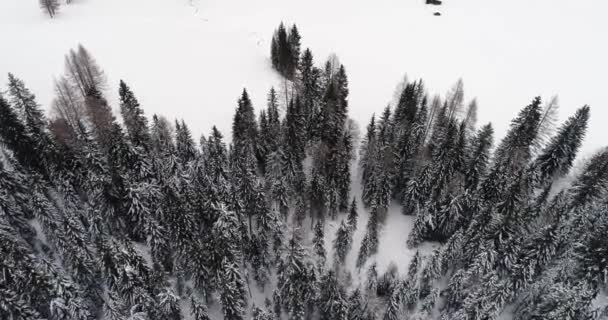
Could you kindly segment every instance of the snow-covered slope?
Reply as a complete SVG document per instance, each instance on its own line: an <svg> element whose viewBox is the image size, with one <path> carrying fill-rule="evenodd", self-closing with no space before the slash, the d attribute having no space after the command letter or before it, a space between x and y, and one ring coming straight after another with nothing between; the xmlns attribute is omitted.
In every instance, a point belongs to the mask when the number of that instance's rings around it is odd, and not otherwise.
<svg viewBox="0 0 608 320"><path fill-rule="evenodd" d="M372 112L378 112L390 101L395 87L407 71L410 79L423 77L430 91L444 94L459 77L464 77L467 98L477 97L480 104L480 121L493 121L499 137L503 135L510 118L534 96L560 94L563 119L583 104L593 105L593 116L584 151L591 151L602 145L606 132L600 122L608 116L608 95L603 77L608 71L608 49L603 40L608 23L603 17L607 4L592 0L568 1L512 1L446 0L441 7L424 6L423 0L380 0L376 1L344 0L321 1L260 0L256 1L214 0L73 0L71 6L64 6L56 19L51 20L38 9L36 0L1 0L0 5L0 73L13 72L23 79L38 94L40 103L47 106L52 99L52 77L62 74L64 54L79 43L84 44L96 57L109 76L111 93L114 97L119 78L131 85L149 115L156 113L187 120L195 134L208 133L211 125L216 124L227 135L236 100L243 87L248 87L256 106L263 106L269 88L273 85L280 87L281 81L268 65L269 37L280 20L297 23L303 36L303 45L311 48L319 64L332 52L336 52L349 73L351 115L360 122L365 122ZM434 9L443 12L441 17L432 16Z"/></svg>

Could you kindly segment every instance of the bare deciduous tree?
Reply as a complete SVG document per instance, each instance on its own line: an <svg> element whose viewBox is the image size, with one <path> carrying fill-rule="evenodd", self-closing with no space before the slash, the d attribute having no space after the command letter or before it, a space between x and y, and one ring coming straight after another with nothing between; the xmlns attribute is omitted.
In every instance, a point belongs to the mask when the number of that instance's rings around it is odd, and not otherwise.
<svg viewBox="0 0 608 320"><path fill-rule="evenodd" d="M52 19L56 14L58 10L60 5L58 0L39 0L40 7L49 14L49 15Z"/></svg>
<svg viewBox="0 0 608 320"><path fill-rule="evenodd" d="M81 45L79 45L77 50L72 50L65 56L66 76L72 85L78 89L83 97L90 91L94 89L101 91L106 87L106 79L105 75L94 59L86 49Z"/></svg>
<svg viewBox="0 0 608 320"><path fill-rule="evenodd" d="M446 97L446 101L448 106L448 119L452 119L452 118L460 116L463 107L464 97L464 87L462 79L459 79L457 82L448 93Z"/></svg>
<svg viewBox="0 0 608 320"><path fill-rule="evenodd" d="M52 112L54 117L64 120L68 125L76 130L80 127L78 123L84 119L85 119L86 113L83 103L84 102L78 91L71 85L67 78L62 77L58 80L55 80L54 84L56 97L55 98L52 105Z"/></svg>

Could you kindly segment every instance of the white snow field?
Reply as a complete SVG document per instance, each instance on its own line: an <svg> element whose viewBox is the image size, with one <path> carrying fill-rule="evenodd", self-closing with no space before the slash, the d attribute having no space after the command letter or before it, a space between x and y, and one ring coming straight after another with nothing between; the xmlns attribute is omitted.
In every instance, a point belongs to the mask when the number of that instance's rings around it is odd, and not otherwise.
<svg viewBox="0 0 608 320"><path fill-rule="evenodd" d="M57 19L50 19L39 9L37 0L0 0L0 74L15 73L37 94L41 104L48 106L52 99L52 79L63 72L63 54L80 42L91 51L109 77L109 92L115 99L118 80L123 79L131 86L148 114L159 113L172 118L184 118L196 136L208 132L214 123L228 136L233 112L240 91L245 87L250 91L256 107L263 107L270 86L280 87L281 81L269 64L269 38L280 21L297 23L303 37L303 46L311 48L319 65L334 51L346 66L350 83L350 113L363 127L372 112L379 112L391 100L395 87L406 72L410 79L423 78L430 92L444 94L458 78L463 77L467 99L478 97L480 122L494 122L497 140L503 135L510 119L537 94L546 98L559 93L562 120L584 104L592 105L591 124L584 148L587 153L605 144L606 132L600 122L608 117L608 92L604 78L608 71L606 36L608 20L604 18L608 3L595 0L511 0L507 1L447 0L439 7L424 5L424 0L310 0L306 1L274 0L241 1L231 0L73 0L71 5L62 7ZM440 11L443 16L433 16L433 11Z"/></svg>

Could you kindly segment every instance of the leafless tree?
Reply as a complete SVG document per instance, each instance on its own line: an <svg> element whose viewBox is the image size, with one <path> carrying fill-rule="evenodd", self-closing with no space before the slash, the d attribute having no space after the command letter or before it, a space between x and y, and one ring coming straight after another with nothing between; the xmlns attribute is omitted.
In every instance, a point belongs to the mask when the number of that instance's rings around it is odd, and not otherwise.
<svg viewBox="0 0 608 320"><path fill-rule="evenodd" d="M52 19L56 14L59 9L60 4L58 0L39 0L40 7L49 14L49 15Z"/></svg>
<svg viewBox="0 0 608 320"><path fill-rule="evenodd" d="M446 97L446 101L448 106L447 118L450 119L460 116L460 114L462 111L464 99L464 87L462 79L459 79L457 82L448 93Z"/></svg>
<svg viewBox="0 0 608 320"><path fill-rule="evenodd" d="M467 133L470 137L475 131L475 127L477 122L477 113L478 107L476 99L473 99L469 104L467 108L467 110L464 119L463 118L464 127L467 131Z"/></svg>
<svg viewBox="0 0 608 320"><path fill-rule="evenodd" d="M86 49L81 45L79 45L77 50L72 50L67 54L65 58L66 76L72 85L80 91L82 97L85 97L88 92L93 89L101 91L106 87L106 79L105 75L94 59Z"/></svg>
<svg viewBox="0 0 608 320"><path fill-rule="evenodd" d="M86 118L86 112L84 106L84 100L78 91L72 86L67 78L62 77L57 80L56 79L54 84L56 96L52 104L52 114L55 118L64 120L70 127L76 130L81 127L77 124Z"/></svg>
<svg viewBox="0 0 608 320"><path fill-rule="evenodd" d="M423 141L426 141L427 137L431 136L430 135L430 132L434 123L435 123L436 117L438 113L441 108L441 103L442 105L441 98L437 95L435 96L434 96L430 105L429 113L427 121L424 132L424 137Z"/></svg>
<svg viewBox="0 0 608 320"><path fill-rule="evenodd" d="M534 154L538 153L554 133L558 122L559 110L559 101L558 96L554 96L543 106L541 118L537 127L537 133L536 138L533 144L533 152Z"/></svg>
<svg viewBox="0 0 608 320"><path fill-rule="evenodd" d="M50 121L49 126L49 130L58 141L63 144L67 146L71 147L75 146L78 142L78 138L76 133L73 128L65 119L61 118L57 118Z"/></svg>

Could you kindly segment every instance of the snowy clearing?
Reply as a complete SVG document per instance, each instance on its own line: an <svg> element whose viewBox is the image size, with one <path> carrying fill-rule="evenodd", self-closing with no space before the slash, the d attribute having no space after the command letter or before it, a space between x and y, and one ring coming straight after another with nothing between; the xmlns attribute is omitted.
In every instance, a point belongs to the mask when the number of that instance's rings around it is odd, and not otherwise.
<svg viewBox="0 0 608 320"><path fill-rule="evenodd" d="M330 1L314 0L296 4L283 0L242 1L164 0L74 0L71 5L62 7L57 19L49 19L37 6L36 1L5 0L0 2L0 29L5 48L0 53L0 73L14 72L37 94L41 104L48 106L52 99L52 79L63 72L63 55L80 42L92 52L109 77L109 92L116 102L118 80L123 79L132 87L148 115L158 113L187 120L195 136L206 133L214 123L227 135L238 96L243 87L247 87L257 108L264 106L267 92L271 86L281 87L280 77L271 69L269 59L269 39L280 20L297 24L303 36L303 46L311 48L319 66L330 53L335 52L346 66L350 84L350 113L360 124L366 122L372 112L379 112L391 99L395 88L406 72L410 79L423 78L430 92L444 94L458 78L463 77L467 99L477 97L480 105L480 123L492 121L498 137L502 137L511 118L537 94L547 99L556 93L560 96L562 120L584 104L591 104L593 116L583 152L590 152L601 146L606 135L598 121L607 117L608 92L604 88L603 75L608 72L608 48L602 41L608 22L603 17L607 4L593 0L571 1L514 1L492 2L477 0L447 1L441 6L425 6L422 0ZM433 11L441 11L442 17L433 16Z"/></svg>

